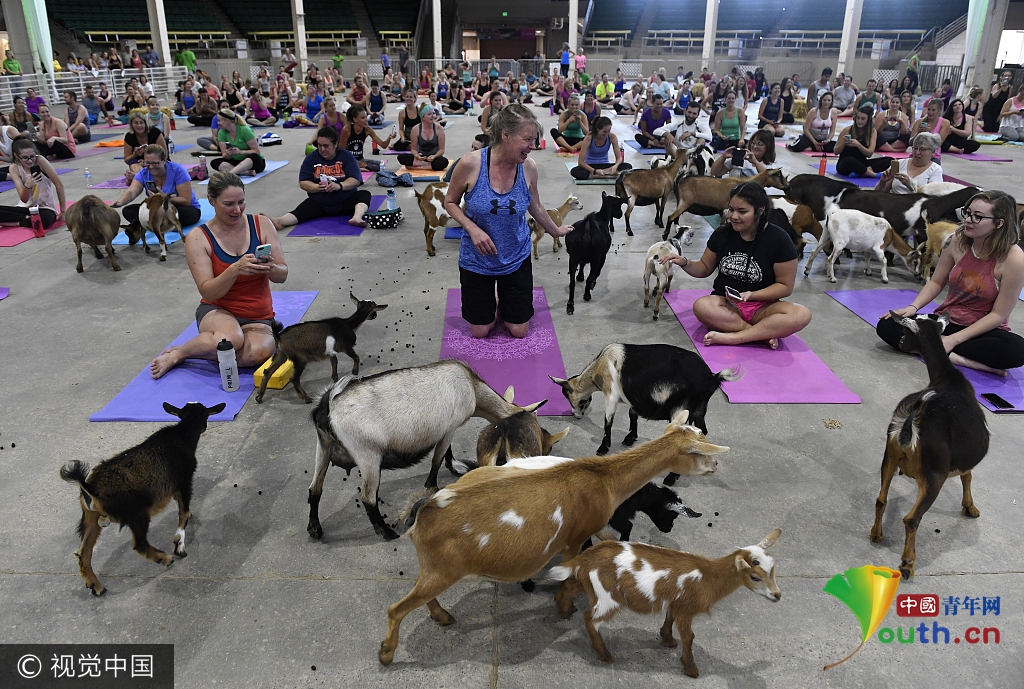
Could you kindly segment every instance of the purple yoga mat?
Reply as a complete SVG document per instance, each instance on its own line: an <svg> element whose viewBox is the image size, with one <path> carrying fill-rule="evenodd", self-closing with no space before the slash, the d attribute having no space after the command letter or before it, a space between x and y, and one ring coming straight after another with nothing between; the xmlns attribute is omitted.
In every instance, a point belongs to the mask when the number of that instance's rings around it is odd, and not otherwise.
<svg viewBox="0 0 1024 689"><path fill-rule="evenodd" d="M995 413L1024 412L1024 369L1010 369L1007 378L962 367L957 367L974 386L979 403ZM876 290L826 291L827 294L873 327L886 312L909 305L917 295L917 291L880 289ZM1014 405L1014 409L1000 410L980 396L984 393L994 393ZM922 309L919 313L932 313L937 305L933 302Z"/></svg>
<svg viewBox="0 0 1024 689"><path fill-rule="evenodd" d="M777 350L770 350L764 342L733 346L704 346L703 339L708 330L693 315L693 304L699 298L709 293L703 290L682 290L666 293L665 297L698 352L714 373L726 368L741 367L743 374L740 380L722 383L722 389L731 403L818 404L858 404L862 401L827 367L799 336L793 335L782 339Z"/></svg>
<svg viewBox="0 0 1024 689"><path fill-rule="evenodd" d="M10 293L10 288L9 288L3 287L5 288L0 288L0 300L2 300L8 297Z"/></svg>
<svg viewBox="0 0 1024 689"><path fill-rule="evenodd" d="M189 358L156 381L151 376L148 365L101 410L90 417L90 421L143 421L156 422L175 421L176 417L167 414L162 407L164 401L178 407L191 401L199 401L208 407L223 402L228 405L223 412L209 418L213 421L232 421L254 390L253 375L255 368L240 368L241 389L230 394L222 389L217 362ZM318 293L314 291L273 292L273 303L276 319L286 326L298 323ZM199 334L194 321L170 345L180 345Z"/></svg>
<svg viewBox="0 0 1024 689"><path fill-rule="evenodd" d="M124 175L98 184L88 186L91 189L126 189L129 187L125 182Z"/></svg>
<svg viewBox="0 0 1024 689"><path fill-rule="evenodd" d="M976 153L964 154L947 153L943 155L948 155L962 159L979 162L1013 162L1013 158L996 156L975 152Z"/></svg>
<svg viewBox="0 0 1024 689"><path fill-rule="evenodd" d="M979 186L977 185L960 179L947 174L943 174L943 181L948 182L959 184L966 186Z"/></svg>
<svg viewBox="0 0 1024 689"><path fill-rule="evenodd" d="M525 405L544 399L549 400L537 413L543 416L560 416L571 415L571 409L559 386L553 383L548 376L567 378L544 289L536 286L533 291L533 304L535 311L527 337L520 339L511 337L502 325L486 338L477 339L472 336L469 324L461 316L461 289L450 288L448 294L440 359L455 358L467 363L495 390L501 395L509 385L514 385L516 404Z"/></svg>
<svg viewBox="0 0 1024 689"><path fill-rule="evenodd" d="M1 182L0 183L0 193L15 189L14 181L6 180ZM55 172L59 175L63 175L74 171L78 168L55 168Z"/></svg>
<svg viewBox="0 0 1024 689"><path fill-rule="evenodd" d="M828 173L837 177L841 180L855 185L859 187L874 188L878 182L878 176L868 178L853 176L847 176L837 173L835 163L828 163L826 170ZM809 166L818 170L819 163L814 163Z"/></svg>
<svg viewBox="0 0 1024 689"><path fill-rule="evenodd" d="M349 224L352 215L319 218L296 225L289 233L288 237L318 237L359 236L365 228L353 226ZM373 195L369 207L370 212L376 211L385 199L385 195Z"/></svg>
<svg viewBox="0 0 1024 689"><path fill-rule="evenodd" d="M96 147L86 150L77 150L73 159L78 159L91 157L105 153L110 153L113 149L110 147Z"/></svg>

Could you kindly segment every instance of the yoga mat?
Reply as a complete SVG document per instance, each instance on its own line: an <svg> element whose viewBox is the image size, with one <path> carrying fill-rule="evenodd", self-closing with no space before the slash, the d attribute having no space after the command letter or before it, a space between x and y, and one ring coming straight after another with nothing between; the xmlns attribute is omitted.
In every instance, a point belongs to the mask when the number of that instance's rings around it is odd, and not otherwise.
<svg viewBox="0 0 1024 689"><path fill-rule="evenodd" d="M714 372L737 366L741 367L743 374L740 380L722 383L722 389L731 403L816 404L859 404L861 400L830 370L799 336L794 335L781 339L777 350L770 350L764 342L735 346L704 346L703 339L708 330L694 316L692 306L697 299L708 294L706 290L680 290L666 293L665 298L693 343L696 350Z"/></svg>
<svg viewBox="0 0 1024 689"><path fill-rule="evenodd" d="M11 247L16 246L36 237L32 228L27 228L19 226L9 226L7 227L0 227L0 247ZM66 228L66 224L64 220L58 220L49 228L45 229L45 235L59 229ZM66 202L65 209L69 209L74 202L68 203Z"/></svg>
<svg viewBox="0 0 1024 689"><path fill-rule="evenodd" d="M965 181L947 174L943 174L943 181L948 182L954 183L961 184L965 186L971 186L978 187L979 185Z"/></svg>
<svg viewBox="0 0 1024 689"><path fill-rule="evenodd" d="M248 175L242 175L240 176L244 184L249 184L264 177L281 168L287 165L290 162L286 160L266 160L266 166L264 171L254 176ZM201 185L208 185L209 179L197 183Z"/></svg>
<svg viewBox="0 0 1024 689"><path fill-rule="evenodd" d="M855 185L859 187L874 188L878 182L878 177L866 177L846 176L836 172L835 163L828 163L826 170L828 173L837 177L841 180ZM818 169L818 163L809 165L813 168Z"/></svg>
<svg viewBox="0 0 1024 689"><path fill-rule="evenodd" d="M292 237L321 237L360 236L365 228L349 225L352 215L339 216L319 218L296 225L287 236ZM383 195L373 195L369 207L370 212L376 211L387 197Z"/></svg>
<svg viewBox="0 0 1024 689"><path fill-rule="evenodd" d="M208 222L214 218L214 211L209 201L205 198L198 198L201 209L201 217L199 223L182 228L186 236L190 230L203 223ZM125 246L129 244L127 234L122 230L112 241L112 246ZM164 235L165 244L169 245L178 241L183 237L176 231L172 230ZM151 248L155 246L159 248L159 241L155 234L147 230L146 240Z"/></svg>
<svg viewBox="0 0 1024 689"><path fill-rule="evenodd" d="M163 401L178 407L196 400L208 407L225 401L227 408L219 414L210 417L210 421L229 421L234 419L254 389L253 376L256 367L238 369L242 388L232 393L225 392L221 386L219 370L217 362L198 359L188 359L156 381L152 377L148 365L116 395L103 409L90 416L90 421L140 421L163 422L178 420L162 410ZM286 326L298 323L318 293L314 291L292 292L273 292L273 302L276 319ZM197 326L193 321L170 345L181 345L198 334Z"/></svg>
<svg viewBox="0 0 1024 689"><path fill-rule="evenodd" d="M5 180L0 183L0 193L15 189L15 185L13 181ZM73 172L77 170L77 168L54 168L58 176Z"/></svg>
<svg viewBox="0 0 1024 689"><path fill-rule="evenodd" d="M962 367L957 367L973 385L979 402L993 413L1024 412L1024 369L1009 369L1007 378ZM918 294L913 290L898 290L880 289L876 290L828 291L824 292L873 327L886 312L909 305ZM980 396L984 393L995 393L1015 406L1013 410L1000 410ZM922 309L921 313L932 313L937 305L933 302Z"/></svg>
<svg viewBox="0 0 1024 689"><path fill-rule="evenodd" d="M196 147L196 144L184 144L180 145L175 145L174 151L171 155L173 156L175 152L176 153ZM123 152L112 157L117 160L123 160ZM210 152L212 153L208 154L212 157L218 154Z"/></svg>
<svg viewBox="0 0 1024 689"><path fill-rule="evenodd" d="M965 154L948 153L944 154L962 159L979 162L1013 162L1013 158L998 156L993 156L976 152L975 153Z"/></svg>
<svg viewBox="0 0 1024 689"><path fill-rule="evenodd" d="M370 127L376 130L386 128L392 126L395 122L386 120L381 123L382 124L376 125L370 125Z"/></svg>
<svg viewBox="0 0 1024 689"><path fill-rule="evenodd" d="M10 293L10 288L0 288L0 300L2 300L8 297Z"/></svg>
<svg viewBox="0 0 1024 689"><path fill-rule="evenodd" d="M445 229L444 239L454 239L461 240L463 235L463 231L461 227L450 227Z"/></svg>
<svg viewBox="0 0 1024 689"><path fill-rule="evenodd" d="M909 158L911 154L905 151L899 152L890 152L878 151L879 155L894 159L904 159ZM822 154L819 152L812 149L808 149L800 152L803 155L815 158L820 158ZM838 157L838 154L832 153L827 153L825 157L829 158Z"/></svg>
<svg viewBox="0 0 1024 689"><path fill-rule="evenodd" d="M451 162L444 170L437 171L430 169L421 169L409 168L405 166L400 167L397 171L397 175L405 174L409 174L413 177L414 181L439 181L446 171L451 167Z"/></svg>
<svg viewBox="0 0 1024 689"><path fill-rule="evenodd" d="M362 178L363 182L369 181L371 179L375 176L375 172L369 171L362 171Z"/></svg>
<svg viewBox="0 0 1024 689"><path fill-rule="evenodd" d="M109 149L97 147L85 150L77 150L75 156L71 160L87 158L106 153L110 153Z"/></svg>
<svg viewBox="0 0 1024 689"><path fill-rule="evenodd" d="M122 176L97 184L88 186L91 189L127 189L129 185L125 183L125 179L123 175Z"/></svg>
<svg viewBox="0 0 1024 689"><path fill-rule="evenodd" d="M582 180L576 180L575 178L571 178L576 185L614 185L616 182L616 177L607 177L609 178ZM577 166L577 162L573 161L566 161L565 164L566 168L570 173Z"/></svg>
<svg viewBox="0 0 1024 689"><path fill-rule="evenodd" d="M124 139L112 140L102 140L110 137L92 137L92 141L97 141L94 147L101 148L116 148L124 146Z"/></svg>
<svg viewBox="0 0 1024 689"><path fill-rule="evenodd" d="M566 378L564 366L543 286L533 288L533 304L535 311L527 337L521 339L511 337L503 326L499 326L488 337L477 339L472 336L469 323L461 317L461 289L449 288L440 358L456 358L468 364L501 396L509 385L515 385L515 404L526 405L545 399L549 400L537 413L543 416L571 416L571 408L558 385L554 384L548 376Z"/></svg>
<svg viewBox="0 0 1024 689"><path fill-rule="evenodd" d="M644 155L665 155L666 152L664 148L656 147L658 148L648 148L642 147L636 140L626 140L622 143L637 151Z"/></svg>

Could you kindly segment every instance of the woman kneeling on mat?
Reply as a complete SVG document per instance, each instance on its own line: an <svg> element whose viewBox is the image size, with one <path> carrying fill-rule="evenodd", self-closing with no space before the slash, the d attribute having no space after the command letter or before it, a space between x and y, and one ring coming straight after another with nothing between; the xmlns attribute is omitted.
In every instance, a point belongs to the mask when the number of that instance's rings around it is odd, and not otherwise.
<svg viewBox="0 0 1024 689"><path fill-rule="evenodd" d="M397 156L398 162L407 167L419 169L429 168L435 171L441 171L447 168L449 161L443 155L445 148L445 133L443 128L436 126L436 111L428 104L424 104L419 110L420 123L414 126L411 131L410 146L411 153L404 153Z"/></svg>
<svg viewBox="0 0 1024 689"><path fill-rule="evenodd" d="M710 331L704 336L703 345L732 345L766 340L772 349L776 349L780 339L802 330L811 320L811 312L805 306L781 300L793 293L797 264L797 254L794 244L784 230L767 221L771 203L764 189L755 182L745 182L730 191L729 220L713 233L700 260L694 262L673 253L661 259L662 264L673 262L691 277L704 278L718 270L712 294L698 299L693 306L694 315Z"/></svg>
<svg viewBox="0 0 1024 689"><path fill-rule="evenodd" d="M579 180L585 180L595 178L615 177L621 171L631 169L631 164L620 161L620 154L619 143L616 136L611 133L612 124L610 118L603 116L598 116L593 123L592 132L584 138L578 160L578 165L571 170L572 177Z"/></svg>
<svg viewBox="0 0 1024 689"><path fill-rule="evenodd" d="M573 230L571 225L556 226L542 205L538 190L538 170L535 162L528 157L539 131L539 124L529 109L520 104L512 104L499 111L491 123L491 146L464 155L455 168L444 204L446 212L464 228L459 255L460 282L462 289L462 317L470 323L473 337L484 338L497 326L497 306L500 299L501 316L509 333L516 338L526 337L534 310L531 254L531 234L526 217L527 211L552 237L561 237ZM465 211L460 207L465 196Z"/></svg>
<svg viewBox="0 0 1024 689"><path fill-rule="evenodd" d="M288 275L277 233L269 217L245 214L245 188L240 178L232 173L218 172L211 175L208 187L208 197L216 216L185 237L185 248L188 265L203 300L195 312L199 334L182 345L170 347L151 362L151 375L156 380L187 358L217 360L217 344L226 339L233 344L239 367L260 366L274 353L275 345L270 326L274 313L269 283L284 283ZM254 253L259 245L270 244L270 255L264 259L257 259Z"/></svg>
<svg viewBox="0 0 1024 689"><path fill-rule="evenodd" d="M947 239L932 277L911 304L894 312L900 316L913 317L936 297L948 283L949 288L944 302L935 310L936 314L947 313L951 319L942 336L944 346L954 364L1006 376L1006 369L1024 366L1024 338L1009 331L1008 321L1024 285L1024 252L1017 245L1019 233L1015 198L1000 191L986 191L975 195L962 212L963 220L956 232ZM886 314L878 323L876 331L883 340L898 350L904 329Z"/></svg>
<svg viewBox="0 0 1024 689"><path fill-rule="evenodd" d="M168 194L177 211L179 219L183 227L189 227L199 222L201 214L200 205L191 186L191 181L188 171L180 164L167 160L165 148L158 144L149 144L142 154L141 169L134 176L129 187L118 200L111 204L112 209L124 206L122 213L126 221L134 222L139 219L141 204L125 205L137 197L144 191L147 197L157 193Z"/></svg>

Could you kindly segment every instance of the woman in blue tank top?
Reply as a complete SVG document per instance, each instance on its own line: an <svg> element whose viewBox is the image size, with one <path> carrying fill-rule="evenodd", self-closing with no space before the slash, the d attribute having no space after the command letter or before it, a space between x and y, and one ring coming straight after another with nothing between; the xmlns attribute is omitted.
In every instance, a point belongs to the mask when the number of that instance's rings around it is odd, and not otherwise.
<svg viewBox="0 0 1024 689"><path fill-rule="evenodd" d="M529 109L519 104L512 104L499 111L491 123L491 146L463 156L456 167L445 200L445 211L464 228L459 255L460 281L462 289L462 317L470 323L473 337L486 337L497 324L497 303L500 299L501 318L511 336L522 338L529 333L529 321L534 314L531 251L531 235L527 222L527 211L551 236L560 237L572 230L571 226L556 226L541 204L537 187L538 175L536 164L528 157L536 139L539 125ZM465 197L465 211L460 207Z"/></svg>
<svg viewBox="0 0 1024 689"><path fill-rule="evenodd" d="M611 133L612 122L607 116L600 116L595 119L590 133L584 138L578 160L578 165L571 170L571 175L578 180L585 180L593 178L615 177L619 172L631 169L630 163L621 162L622 158L617 137Z"/></svg>

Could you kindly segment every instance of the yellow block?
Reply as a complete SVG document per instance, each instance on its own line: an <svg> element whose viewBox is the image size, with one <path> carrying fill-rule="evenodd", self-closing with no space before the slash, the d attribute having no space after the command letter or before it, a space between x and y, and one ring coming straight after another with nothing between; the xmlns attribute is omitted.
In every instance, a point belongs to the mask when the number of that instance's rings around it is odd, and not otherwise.
<svg viewBox="0 0 1024 689"><path fill-rule="evenodd" d="M268 388L279 390L284 389L287 384L291 381L294 371L293 363L288 359L283 365L279 367L271 377L267 385ZM271 356L254 374L254 384L258 389L262 383L265 372L271 365L273 358Z"/></svg>

